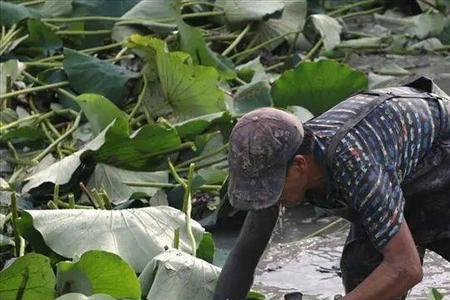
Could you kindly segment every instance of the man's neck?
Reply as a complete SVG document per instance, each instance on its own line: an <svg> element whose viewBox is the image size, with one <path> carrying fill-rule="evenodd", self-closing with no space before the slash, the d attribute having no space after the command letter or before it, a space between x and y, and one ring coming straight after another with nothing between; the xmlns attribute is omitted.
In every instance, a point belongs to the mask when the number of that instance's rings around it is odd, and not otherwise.
<svg viewBox="0 0 450 300"><path fill-rule="evenodd" d="M326 188L326 172L320 164L318 163L313 155L306 155L305 157L307 160L310 166L308 174L308 182L307 180L306 190L323 191L325 192Z"/></svg>

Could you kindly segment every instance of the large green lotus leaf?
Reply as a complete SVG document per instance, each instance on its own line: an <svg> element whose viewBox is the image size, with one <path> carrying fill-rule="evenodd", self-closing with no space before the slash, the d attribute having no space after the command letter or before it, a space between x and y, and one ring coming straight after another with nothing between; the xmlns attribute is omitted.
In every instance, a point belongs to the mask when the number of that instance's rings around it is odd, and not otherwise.
<svg viewBox="0 0 450 300"><path fill-rule="evenodd" d="M15 51L19 54L24 54L28 56L34 57L39 56L47 56L51 55L55 52L63 47L63 43L61 39L49 27L39 20L31 18L26 21L29 36L21 43L19 48Z"/></svg>
<svg viewBox="0 0 450 300"><path fill-rule="evenodd" d="M121 16L134 7L138 3L142 0L77 0L73 0L73 10L70 17L97 16L102 16L119 17ZM86 26L85 30L104 29L111 29L114 21L108 21L103 21L87 22L85 26ZM152 2L154 1L141 1L143 2ZM96 39L98 38L94 36Z"/></svg>
<svg viewBox="0 0 450 300"><path fill-rule="evenodd" d="M331 50L335 48L340 42L340 35L342 31L342 27L337 20L329 16L321 14L313 14L315 15L310 15L306 22L304 31L305 35L312 43L316 43L320 38L324 38L323 39L324 50Z"/></svg>
<svg viewBox="0 0 450 300"><path fill-rule="evenodd" d="M272 106L271 89L270 84L266 81L258 81L239 87L233 100L233 113L240 115L246 113L258 108L264 107L268 107Z"/></svg>
<svg viewBox="0 0 450 300"><path fill-rule="evenodd" d="M87 295L99 294L100 293L109 295L116 298L124 298L141 299L141 293L140 284L133 268L128 264L118 255L103 251L94 250L83 253L77 262L61 262L57 264L57 290L59 294L78 292Z"/></svg>
<svg viewBox="0 0 450 300"><path fill-rule="evenodd" d="M190 252L191 246L186 229L186 219L184 213L174 208L165 206L118 210L90 210L76 209L54 210L27 210L23 213L32 216L34 228L40 232L47 246L59 255L70 258L78 257L83 253L90 250L102 250L114 253L120 256L134 268L137 273L141 272L146 264L166 247L172 247L175 229L180 229L180 246L183 251ZM198 245L201 241L204 230L196 221L192 220L192 230Z"/></svg>
<svg viewBox="0 0 450 300"><path fill-rule="evenodd" d="M64 48L64 59L63 63L64 69L68 76L72 88L79 93L94 93L102 95L111 100L117 105L121 106L129 93L129 81L138 78L140 74L129 71L122 67L117 66L109 62L103 61L86 54L70 49Z"/></svg>
<svg viewBox="0 0 450 300"><path fill-rule="evenodd" d="M275 106L284 108L288 106L295 105L304 107L315 115L319 115L356 92L367 89L368 84L368 80L364 73L353 69L346 65L332 60L323 60L316 62L304 62L294 69L285 72L274 84L271 91L273 101Z"/></svg>
<svg viewBox="0 0 450 300"><path fill-rule="evenodd" d="M3 25L9 27L27 18L38 18L43 16L39 11L32 8L17 4L9 3L4 1L0 1L0 13L1 11L0 25Z"/></svg>
<svg viewBox="0 0 450 300"><path fill-rule="evenodd" d="M126 201L136 192L143 193L151 197L153 197L159 189L150 187L142 187L128 186L122 182L151 182L168 183L168 174L166 171L154 172L137 172L118 168L104 164L97 164L94 171L89 180L87 186L90 191L93 187L99 190L103 187L105 189L113 204L117 205ZM86 199L87 195L83 194L81 199Z"/></svg>
<svg viewBox="0 0 450 300"><path fill-rule="evenodd" d="M237 75L234 71L232 62L212 51L206 44L200 30L187 24L179 17L177 22L179 33L181 50L190 54L195 64L210 66L218 70L221 76L225 79L231 79Z"/></svg>
<svg viewBox="0 0 450 300"><path fill-rule="evenodd" d="M305 108L300 106L288 106L286 109L298 118L301 122L305 122L313 118L314 116L312 113Z"/></svg>
<svg viewBox="0 0 450 300"><path fill-rule="evenodd" d="M103 294L97 294L90 296L86 296L82 294L78 293L67 293L69 294L65 294L55 299L56 300L114 300L116 299L110 296L111 295Z"/></svg>
<svg viewBox="0 0 450 300"><path fill-rule="evenodd" d="M94 151L98 150L105 142L105 136L110 127L112 131L122 131L119 122L112 123L106 128L94 139L88 143L81 149L57 162L50 165L49 167L26 178L27 183L22 188L22 193L27 192L47 182L62 185L69 182L73 174L81 164L81 158L82 154L89 150Z"/></svg>
<svg viewBox="0 0 450 300"><path fill-rule="evenodd" d="M80 106L90 123L94 135L97 135L105 128L116 118L120 118L123 122L127 123L127 117L126 113L119 109L116 105L106 98L100 95L96 94L82 94L76 98L76 101ZM126 132L129 133L128 129Z"/></svg>
<svg viewBox="0 0 450 300"><path fill-rule="evenodd" d="M145 268L139 277L142 289L142 294L146 295L146 299L151 300L161 299L170 300L188 299L203 300L208 300L212 299L217 279L220 272L219 268L201 259L192 256L175 249L170 249L155 257Z"/></svg>
<svg viewBox="0 0 450 300"><path fill-rule="evenodd" d="M307 0L283 0L281 1L271 1L273 2L284 3L284 8L281 13L281 17L277 14L265 21L259 23L257 27L257 42L260 43L270 40L281 35L302 30L305 23L307 12ZM281 44L284 40L280 40L270 44L268 48L272 49ZM283 39L292 43L294 40L295 34L290 34ZM255 4L248 0L248 3Z"/></svg>
<svg viewBox="0 0 450 300"><path fill-rule="evenodd" d="M53 300L55 295L55 276L51 267L49 258L39 254L31 253L18 258L7 268L0 272L0 299L5 300L15 300L19 299L26 300Z"/></svg>
<svg viewBox="0 0 450 300"><path fill-rule="evenodd" d="M4 134L0 135L0 141L5 143L9 141L13 144L21 147L23 146L27 146L31 148L36 148L43 147L48 144L47 139L44 132L38 127L24 126L22 127L15 128L11 130Z"/></svg>
<svg viewBox="0 0 450 300"><path fill-rule="evenodd" d="M162 162L166 161L163 155L155 155L163 151L175 149L181 145L181 140L175 128L164 124L148 124L139 129L130 136L126 135L121 132L111 131L106 134L105 142L99 150L95 154L96 161L112 165L123 168L134 170L154 170L159 168Z"/></svg>
<svg viewBox="0 0 450 300"><path fill-rule="evenodd" d="M174 118L180 121L206 114L218 112L224 110L224 94L218 87L218 81L219 75L215 69L211 67L193 65L186 53L180 52L167 52L161 48L161 43L156 43L155 39L143 37L138 35L132 35L129 39L129 46L146 51L148 57L156 57L156 65L159 79L164 97L173 109L174 113Z"/></svg>
<svg viewBox="0 0 450 300"><path fill-rule="evenodd" d="M42 6L39 9L44 15L54 17L58 17L65 16L69 15L72 11L72 4L73 0L46 0Z"/></svg>
<svg viewBox="0 0 450 300"><path fill-rule="evenodd" d="M193 138L197 136L202 133L209 128L215 125L220 124L231 127L232 125L232 118L229 112L225 111L227 112L222 112L210 114L205 115L194 118L178 123L174 124L174 126L178 132L181 138Z"/></svg>
<svg viewBox="0 0 450 300"><path fill-rule="evenodd" d="M200 244L197 249L196 255L197 257L202 259L209 263L213 263L215 251L215 245L214 240L211 233L207 232L205 232L202 239Z"/></svg>
<svg viewBox="0 0 450 300"><path fill-rule="evenodd" d="M265 0L259 0L253 1L243 0L233 1L223 0L219 0L216 4L224 6L225 18L227 22L231 27L235 27L247 24L253 22L263 21L272 15L279 13L285 8L285 1Z"/></svg>
<svg viewBox="0 0 450 300"><path fill-rule="evenodd" d="M8 77L10 77L10 83L15 81L20 74L25 68L25 65L17 60L8 60L8 61L0 63L0 74L2 74L2 76L0 76L0 94L4 94L7 93L8 83ZM0 6L1 4L3 2L0 2Z"/></svg>
<svg viewBox="0 0 450 300"><path fill-rule="evenodd" d="M256 58L236 67L238 74L239 78L247 82L265 81L269 81L270 77L266 74L265 67L261 64L260 60L260 56L256 57Z"/></svg>
<svg viewBox="0 0 450 300"><path fill-rule="evenodd" d="M117 41L125 40L129 36L137 33L144 34L149 30L162 34L166 34L176 29L176 22L166 23L156 22L159 20L172 18L175 20L176 13L174 9L171 5L171 1L165 0L153 0L151 1L141 1L123 15L120 19L134 19L143 20L137 24L130 25L124 24L117 24L113 27L112 38Z"/></svg>
<svg viewBox="0 0 450 300"><path fill-rule="evenodd" d="M429 37L435 37L442 33L447 22L446 17L439 13L424 13L409 17L405 17L393 12L389 11L383 15L375 14L375 21L379 24L391 30L395 33L408 34L419 39L425 39Z"/></svg>

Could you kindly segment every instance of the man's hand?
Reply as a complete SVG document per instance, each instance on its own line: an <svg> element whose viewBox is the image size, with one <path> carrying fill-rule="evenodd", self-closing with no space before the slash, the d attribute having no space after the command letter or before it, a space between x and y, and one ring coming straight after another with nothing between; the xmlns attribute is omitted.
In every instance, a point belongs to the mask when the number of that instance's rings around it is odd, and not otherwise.
<svg viewBox="0 0 450 300"><path fill-rule="evenodd" d="M244 223L237 241L229 255L219 277L214 294L214 300L244 300L251 287L256 266L269 240L278 217L278 205L273 207L249 212Z"/></svg>
<svg viewBox="0 0 450 300"><path fill-rule="evenodd" d="M392 238L381 252L384 256L382 263L355 289L343 298L345 300L388 300L395 299L403 295L411 288L422 280L422 267L419 255L407 224L404 219L398 233Z"/></svg>

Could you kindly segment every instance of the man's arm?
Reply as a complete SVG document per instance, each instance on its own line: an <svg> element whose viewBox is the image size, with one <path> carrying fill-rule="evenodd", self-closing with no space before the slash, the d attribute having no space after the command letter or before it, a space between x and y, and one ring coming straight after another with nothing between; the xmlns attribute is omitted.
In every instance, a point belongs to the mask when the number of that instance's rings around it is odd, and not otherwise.
<svg viewBox="0 0 450 300"><path fill-rule="evenodd" d="M253 282L254 271L261 256L269 240L278 217L278 206L274 206L266 209L251 211L248 213L238 238L220 274L215 291L213 300L243 300L249 291Z"/></svg>
<svg viewBox="0 0 450 300"><path fill-rule="evenodd" d="M353 291L346 295L343 299L348 300L388 300L395 299L403 295L411 288L422 280L422 267L416 247L407 224L403 219L400 229L385 246L381 252L384 256L382 263L357 287Z"/></svg>

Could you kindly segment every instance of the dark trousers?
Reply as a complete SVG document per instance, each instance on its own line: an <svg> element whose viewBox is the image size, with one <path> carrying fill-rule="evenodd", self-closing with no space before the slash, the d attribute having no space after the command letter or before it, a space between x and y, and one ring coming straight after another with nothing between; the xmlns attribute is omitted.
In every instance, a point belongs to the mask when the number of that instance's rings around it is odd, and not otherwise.
<svg viewBox="0 0 450 300"><path fill-rule="evenodd" d="M426 248L438 254L450 262L450 139L446 139L441 144L437 145L429 155L423 159L416 176L402 186L405 201L404 216L416 243L419 254L422 260ZM382 254L377 250L373 246L359 222L355 221L352 225L341 258L342 279L347 293L359 285L383 260Z"/></svg>

